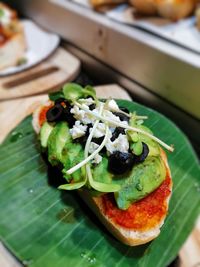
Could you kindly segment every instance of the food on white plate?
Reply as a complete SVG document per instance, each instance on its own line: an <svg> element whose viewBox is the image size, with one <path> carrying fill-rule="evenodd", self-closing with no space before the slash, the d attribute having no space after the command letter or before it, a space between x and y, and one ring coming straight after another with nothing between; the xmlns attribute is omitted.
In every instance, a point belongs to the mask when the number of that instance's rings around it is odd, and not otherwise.
<svg viewBox="0 0 200 267"><path fill-rule="evenodd" d="M148 242L158 236L167 214L169 201L172 191L172 179L165 152L159 145L172 152L174 148L166 144L154 135L150 129L144 126L144 121L148 119L145 115L136 113L118 105L116 101L112 99L104 101L97 99L95 91L90 85L84 88L79 85L71 83L64 86L62 91L50 95L50 99L36 110L33 115L33 126L40 140L41 150L46 156L50 164L58 168L67 182L58 188L64 190L77 190L81 197L114 236L127 245L134 246Z"/></svg>
<svg viewBox="0 0 200 267"><path fill-rule="evenodd" d="M3 3L0 2L0 70L2 70L8 67L9 67L17 65L20 60L24 57L24 53L26 49L26 45L23 26L19 20L16 11L12 9Z"/></svg>
<svg viewBox="0 0 200 267"><path fill-rule="evenodd" d="M173 20L178 20L186 17L190 15L194 12L197 2L196 0L130 0L130 2L140 13L148 15L154 15L158 14L162 17Z"/></svg>

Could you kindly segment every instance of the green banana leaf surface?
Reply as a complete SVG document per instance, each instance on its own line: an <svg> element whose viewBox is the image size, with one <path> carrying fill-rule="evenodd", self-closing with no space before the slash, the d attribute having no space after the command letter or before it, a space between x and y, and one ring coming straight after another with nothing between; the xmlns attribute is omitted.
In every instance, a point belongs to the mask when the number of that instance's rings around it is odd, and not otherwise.
<svg viewBox="0 0 200 267"><path fill-rule="evenodd" d="M146 121L146 125L152 129L154 134L169 144L174 144L175 149L173 153L167 153L173 179L173 193L170 203L169 214L158 238L146 245L135 247L129 247L116 240L103 226L75 192L60 191L56 188L63 180L54 169L48 167L39 150L39 143L31 125L32 116L28 117L10 133L0 148L0 232L1 240L24 265L32 267L109 267L113 266L118 267L138 266L142 267L165 267L175 258L184 242L193 228L200 211L200 170L198 160L189 142L182 132L171 122L165 117L154 111L136 103L119 99L118 104L127 108L131 111L135 111L140 115L146 115L150 118Z"/></svg>

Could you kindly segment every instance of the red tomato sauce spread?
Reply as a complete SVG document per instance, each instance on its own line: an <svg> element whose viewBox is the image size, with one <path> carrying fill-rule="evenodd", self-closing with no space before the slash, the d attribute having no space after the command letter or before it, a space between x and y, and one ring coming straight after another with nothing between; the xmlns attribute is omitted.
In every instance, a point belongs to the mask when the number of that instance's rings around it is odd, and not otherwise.
<svg viewBox="0 0 200 267"><path fill-rule="evenodd" d="M162 218L166 215L167 211L167 203L166 201L171 191L171 179L168 174L166 178L159 188L143 199L139 201L134 203L126 210L120 210L116 205L113 194L106 194L102 196L103 211L105 215L106 215L117 224L123 227L130 229L139 230L144 231L156 226L161 222Z"/></svg>
<svg viewBox="0 0 200 267"><path fill-rule="evenodd" d="M46 114L49 109L54 105L52 104L51 104L47 106L43 106L39 114L39 124L41 127L46 120Z"/></svg>
<svg viewBox="0 0 200 267"><path fill-rule="evenodd" d="M0 23L0 46L2 46L10 39L10 35L9 37L6 33L5 35L5 31L2 25Z"/></svg>

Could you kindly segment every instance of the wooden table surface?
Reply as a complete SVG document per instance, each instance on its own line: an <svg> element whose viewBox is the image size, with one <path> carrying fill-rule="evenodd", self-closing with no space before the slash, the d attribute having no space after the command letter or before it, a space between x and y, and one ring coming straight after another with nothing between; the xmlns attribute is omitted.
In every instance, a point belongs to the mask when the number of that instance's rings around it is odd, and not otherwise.
<svg viewBox="0 0 200 267"><path fill-rule="evenodd" d="M0 136L0 141L1 143L6 136L19 122L29 114L31 114L35 108L39 105L41 101L47 99L47 95L41 95L37 96L29 97L26 98L6 101L4 102L0 102L0 123L1 127ZM200 220L199 220L194 230L184 245L180 252L181 262L181 267L200 267ZM96 87L97 95L104 98L110 97L121 99L119 98L131 100L131 99L125 90L120 87L116 85L108 85ZM2 244L0 244L0 267L18 267L22 265L6 250ZM155 265L151 267L156 267Z"/></svg>

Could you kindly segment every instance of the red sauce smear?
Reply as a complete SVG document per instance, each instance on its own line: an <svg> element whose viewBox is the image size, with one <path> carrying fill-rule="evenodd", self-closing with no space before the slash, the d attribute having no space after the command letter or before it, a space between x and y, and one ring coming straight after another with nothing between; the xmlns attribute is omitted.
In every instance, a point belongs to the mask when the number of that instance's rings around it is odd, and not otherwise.
<svg viewBox="0 0 200 267"><path fill-rule="evenodd" d="M117 224L123 227L130 229L140 230L142 231L147 230L158 225L166 214L167 212L167 198L171 191L171 179L168 174L166 178L162 183L159 188L143 199L139 201L134 203L126 210L120 210L116 205L113 194L106 194L102 196L103 211L105 215L106 215Z"/></svg>
<svg viewBox="0 0 200 267"><path fill-rule="evenodd" d="M6 35L3 28L1 24L0 25L0 46L3 46L10 38L10 37Z"/></svg>
<svg viewBox="0 0 200 267"><path fill-rule="evenodd" d="M46 120L46 114L49 109L54 105L52 104L50 104L50 105L42 107L42 108L39 114L39 125L42 126Z"/></svg>

